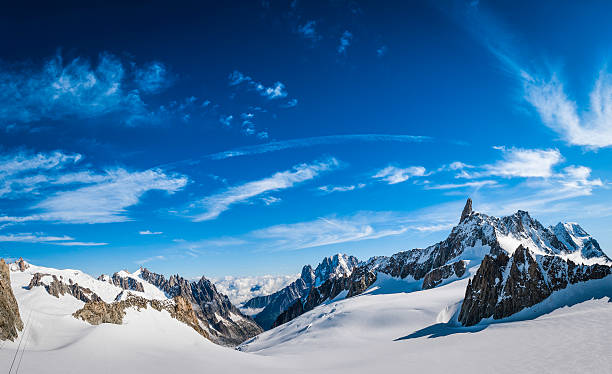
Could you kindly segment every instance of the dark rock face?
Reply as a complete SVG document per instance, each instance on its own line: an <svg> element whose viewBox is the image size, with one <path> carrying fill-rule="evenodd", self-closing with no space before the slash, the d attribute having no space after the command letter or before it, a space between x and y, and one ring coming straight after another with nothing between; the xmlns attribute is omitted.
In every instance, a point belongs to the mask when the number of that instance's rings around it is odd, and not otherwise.
<svg viewBox="0 0 612 374"><path fill-rule="evenodd" d="M450 264L445 265L441 267L436 268L427 273L423 279L423 283L422 288L427 289L433 288L441 284L445 280L454 276L460 278L465 274L466 270L466 262L461 260Z"/></svg>
<svg viewBox="0 0 612 374"><path fill-rule="evenodd" d="M0 259L0 341L9 340L14 341L18 335L18 331L22 331L24 326L19 313L19 308L11 287L9 266L5 263L4 259Z"/></svg>
<svg viewBox="0 0 612 374"><path fill-rule="evenodd" d="M264 331L249 317L244 315L232 304L227 296L219 293L213 283L204 277L196 282L191 282L178 275L174 275L167 279L162 275L153 273L146 269L141 269L140 277L165 292L167 296L173 298L182 297L192 305L196 316L207 328L210 340L218 344L232 346L239 344L245 340Z"/></svg>
<svg viewBox="0 0 612 374"><path fill-rule="evenodd" d="M128 277L123 277L118 274L120 273L114 273L109 279L108 276L102 275L97 280L103 281L107 281L112 284L125 290L130 290L135 291L144 292L144 287L142 283L132 278Z"/></svg>
<svg viewBox="0 0 612 374"><path fill-rule="evenodd" d="M151 300L129 294L125 300L118 301L111 303L107 303L103 301L90 301L85 304L84 307L76 311L73 316L94 325L98 325L103 323L122 324L126 309L130 308L143 309L147 309L149 306L158 311L167 310L172 317L190 326L200 334L210 340L209 334L200 327L199 321L190 303L183 296L176 296L172 302L157 300Z"/></svg>
<svg viewBox="0 0 612 374"><path fill-rule="evenodd" d="M463 222L465 219L469 217L473 210L472 209L472 202L471 198L468 198L465 205L460 218L460 222L459 223Z"/></svg>
<svg viewBox="0 0 612 374"><path fill-rule="evenodd" d="M257 298L257 300L250 300L243 305L247 306L260 304L264 301L268 301L263 310L255 316L255 320L260 326L266 330L271 328L277 318L280 314L291 306L298 300L306 296L315 283L315 277L313 269L310 265L305 265L302 270L301 277L284 288L271 295L267 296L268 300Z"/></svg>
<svg viewBox="0 0 612 374"><path fill-rule="evenodd" d="M44 287L49 294L59 298L60 295L68 294L84 302L95 301L103 301L100 297L88 288L81 287L78 283L72 283L72 280L69 280L69 284L64 283L62 280L58 279L56 275L45 274L41 273L35 273L27 287L30 291L34 287L40 286ZM41 281L45 277L52 277L52 281L48 285Z"/></svg>
<svg viewBox="0 0 612 374"><path fill-rule="evenodd" d="M22 272L29 268L30 266L30 265L26 263L22 257L20 257L15 263L20 271Z"/></svg>
<svg viewBox="0 0 612 374"><path fill-rule="evenodd" d="M330 278L318 287L312 287L305 300L299 299L277 317L272 326L273 328L288 322L302 314L311 310L328 300L332 300L342 292L348 289L350 284L350 277L343 277L339 278Z"/></svg>
<svg viewBox="0 0 612 374"><path fill-rule="evenodd" d="M520 245L510 257L503 253L496 256L485 256L475 276L468 284L458 321L467 326L476 324L483 319L492 317L498 319L508 317L524 309L532 306L544 300L554 292L565 288L570 284L596 279L600 279L611 274L611 267L604 265L578 265L569 260L565 260L561 257L548 255L538 256Z"/></svg>
<svg viewBox="0 0 612 374"><path fill-rule="evenodd" d="M348 292L347 297L351 297L362 293L366 290L376 281L377 277L376 273L365 266L360 266L354 270L351 276L348 285Z"/></svg>

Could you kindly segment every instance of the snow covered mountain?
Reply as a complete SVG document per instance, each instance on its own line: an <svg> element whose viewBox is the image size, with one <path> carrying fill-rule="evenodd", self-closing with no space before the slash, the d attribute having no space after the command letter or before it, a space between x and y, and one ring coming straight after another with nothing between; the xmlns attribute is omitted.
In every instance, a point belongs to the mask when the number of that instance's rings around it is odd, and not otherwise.
<svg viewBox="0 0 612 374"><path fill-rule="evenodd" d="M588 233L574 222L545 227L523 210L500 219L473 211L469 199L459 222L446 239L431 246L359 262L353 257L339 254L325 259L315 268L306 265L297 281L271 295L252 298L249 303L278 313L266 332L228 300L206 277L192 282L176 274L168 278L143 268L133 273L123 271L95 278L77 270L61 270L32 265L22 260L8 265L0 260L0 362L10 373L123 372L165 373L171 370L189 371L205 368L213 372L304 373L316 372L367 373L377 370L416 370L437 373L472 373L482 368L497 372L601 372L612 366L609 348L612 331L606 327L612 317L612 262ZM510 352L519 359L499 360L499 352ZM236 350L224 346L240 344Z"/></svg>
<svg viewBox="0 0 612 374"><path fill-rule="evenodd" d="M599 246L597 242L576 224L559 224L551 228L546 228L526 212L521 210L510 216L499 218L472 211L472 200L468 198L458 225L453 228L447 239L426 248L400 252L390 257L384 256L374 257L356 266L350 275L332 278L326 285L315 286L278 315L272 326L281 325L325 302L334 299L344 292L347 297L358 295L370 288L379 280L399 280L406 281L402 286L404 292L435 287L471 275L470 268L476 269L485 258L497 258L501 256L512 256L518 248L525 249L531 257L538 259L543 258L553 258L574 269L574 263L585 267L601 265L602 269L594 272L602 276L612 263ZM513 308L513 313L536 303L524 300ZM549 286L550 290L541 295L549 295L556 287ZM593 274L579 279L587 280L597 276ZM479 320L492 313L486 312ZM507 316L505 312L494 316ZM549 269L543 269L541 273L547 273ZM546 297L540 297L537 302L541 301Z"/></svg>
<svg viewBox="0 0 612 374"><path fill-rule="evenodd" d="M307 295L311 288L317 288L329 279L343 278L349 275L358 263L357 258L344 254L337 254L333 256L324 258L320 264L314 269L309 265L304 266L302 270L301 275L298 279L284 288L270 295L261 296L250 299L242 305L243 310L248 310L255 311L254 316L256 322L264 329L269 329L274 323L277 317L297 300L303 298Z"/></svg>

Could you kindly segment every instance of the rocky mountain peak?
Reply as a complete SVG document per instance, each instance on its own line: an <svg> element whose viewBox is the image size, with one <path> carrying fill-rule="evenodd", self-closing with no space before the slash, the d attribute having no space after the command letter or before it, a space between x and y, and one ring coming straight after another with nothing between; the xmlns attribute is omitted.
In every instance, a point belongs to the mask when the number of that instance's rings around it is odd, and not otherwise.
<svg viewBox="0 0 612 374"><path fill-rule="evenodd" d="M302 269L300 278L307 284L311 284L314 283L315 278L315 274L313 268L309 265L305 265Z"/></svg>
<svg viewBox="0 0 612 374"><path fill-rule="evenodd" d="M0 341L7 339L13 341L18 335L18 331L22 331L24 326L19 313L19 308L11 287L10 276L10 269L3 259L0 259Z"/></svg>
<svg viewBox="0 0 612 374"><path fill-rule="evenodd" d="M466 218L470 216L473 211L472 208L472 202L471 198L468 198L465 205L463 210L461 216L459 223L462 223Z"/></svg>
<svg viewBox="0 0 612 374"><path fill-rule="evenodd" d="M241 313L239 309L232 304L227 296L219 293L213 283L204 276L197 281L191 282L177 274L167 279L162 275L151 272L145 268L140 271L139 277L155 286L166 293L169 298L182 297L191 303L197 317L202 323L213 342L224 345L235 345L261 332L261 328L251 319Z"/></svg>

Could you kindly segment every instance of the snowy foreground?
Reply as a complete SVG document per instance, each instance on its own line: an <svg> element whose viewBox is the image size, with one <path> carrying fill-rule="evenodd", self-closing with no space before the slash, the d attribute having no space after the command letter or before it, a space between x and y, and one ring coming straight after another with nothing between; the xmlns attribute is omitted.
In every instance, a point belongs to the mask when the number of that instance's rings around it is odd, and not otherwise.
<svg viewBox="0 0 612 374"><path fill-rule="evenodd" d="M167 312L129 310L123 325L104 324L94 327L70 315L84 304L69 295L56 298L46 293L42 287L24 290L31 277L28 273L11 272L12 285L26 327L15 342L0 342L0 369L12 373L158 373L185 371L213 373L370 373L380 372L474 373L487 372L510 373L561 373L612 372L612 357L610 345L612 338L612 277L574 285L556 293L542 303L518 313L509 320L466 328L454 325L455 312L465 293L467 278L437 288L407 293L415 288L413 284L394 279L381 279L364 295L326 303L286 324L255 337L235 350L212 344L186 325L171 318Z"/></svg>

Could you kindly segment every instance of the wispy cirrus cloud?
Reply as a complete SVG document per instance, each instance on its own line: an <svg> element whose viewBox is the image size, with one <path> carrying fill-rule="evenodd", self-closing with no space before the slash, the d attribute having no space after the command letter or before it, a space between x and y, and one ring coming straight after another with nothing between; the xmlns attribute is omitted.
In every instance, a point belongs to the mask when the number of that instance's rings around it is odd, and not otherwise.
<svg viewBox="0 0 612 374"><path fill-rule="evenodd" d="M389 184L396 184L404 182L414 177L421 177L426 175L426 169L421 166L413 166L405 168L401 168L394 166L388 166L375 173L372 178L381 180L385 181Z"/></svg>
<svg viewBox="0 0 612 374"><path fill-rule="evenodd" d="M12 234L8 234L0 235L0 242L9 242L32 243L40 243L57 245L68 246L101 246L106 245L109 243L91 242L83 242L75 241L72 237L64 235L65 236L50 236L39 233L16 233Z"/></svg>
<svg viewBox="0 0 612 374"><path fill-rule="evenodd" d="M311 221L289 224L282 224L255 231L250 234L255 238L266 240L266 245L273 249L301 249L350 242L375 239L403 234L408 230L407 226L397 226L387 227L389 213L371 213L361 213L351 217L340 218L330 217L321 218Z"/></svg>
<svg viewBox="0 0 612 374"><path fill-rule="evenodd" d="M269 192L290 188L297 184L313 179L321 173L335 169L339 166L339 162L335 158L331 158L324 161L317 162L310 164L303 164L297 165L289 170L278 172L269 177L235 186L229 188L219 193L204 198L197 202L191 204L189 208L197 210L201 209L205 211L192 217L194 221L203 221L215 219L222 213L228 210L233 205L247 202L251 199L265 194Z"/></svg>
<svg viewBox="0 0 612 374"><path fill-rule="evenodd" d="M119 168L106 171L106 178L101 182L71 190L56 192L32 207L37 210L42 211L41 215L48 220L75 223L99 223L120 222L129 220L126 214L126 209L139 203L141 197L146 193L153 190L158 190L171 194L180 190L187 184L188 178L181 175L168 175L161 170L153 169L133 172Z"/></svg>
<svg viewBox="0 0 612 374"><path fill-rule="evenodd" d="M502 146L500 147L494 147L502 152L502 159L494 163L482 165L479 170L471 172L463 170L460 176L469 178L487 176L497 176L505 178L521 177L522 178L545 178L553 176L554 172L554 168L565 160L558 149L537 149L507 148Z"/></svg>
<svg viewBox="0 0 612 374"><path fill-rule="evenodd" d="M332 186L326 185L318 187L318 190L328 194L330 193L339 192L353 191L354 190L363 188L367 185L363 183L359 183L359 184L354 185Z"/></svg>
<svg viewBox="0 0 612 374"><path fill-rule="evenodd" d="M563 84L558 77L558 73L553 73L546 77L535 76L523 71L520 77L524 83L525 99L536 109L544 124L560 135L568 144L586 147L588 149L596 149L612 146L612 75L604 67L600 72L592 90L589 94L590 100L589 110L579 114L577 102L569 98Z"/></svg>
<svg viewBox="0 0 612 374"><path fill-rule="evenodd" d="M164 233L160 231L143 230L138 232L140 233L138 234L143 235L160 235Z"/></svg>
<svg viewBox="0 0 612 374"><path fill-rule="evenodd" d="M128 220L127 208L137 204L142 196L149 191L156 190L173 193L183 188L188 182L187 176L176 174L167 174L160 169L152 169L141 171L132 171L117 167L96 172L86 165L79 166L79 162L83 157L79 154L68 154L58 151L47 153L31 153L23 151L18 153L4 155L0 160L0 196L7 198L20 198L37 202L24 211L24 216L0 216L0 222L13 223L20 223L32 221L54 221L72 223L97 223L116 222Z"/></svg>
<svg viewBox="0 0 612 374"><path fill-rule="evenodd" d="M612 76L605 65L600 69L599 74L590 92L583 94L589 97L589 106L580 110L577 100L572 99L560 77L562 73L543 64L535 67L531 59L521 59L520 50L512 39L514 36L491 14L478 7L472 7L461 14L461 21L477 40L481 42L510 74L522 84L523 88L522 98L533 107L545 125L557 133L568 144L582 147L592 150L612 146Z"/></svg>
<svg viewBox="0 0 612 374"><path fill-rule="evenodd" d="M433 139L426 136L404 135L370 134L348 134L346 135L335 135L303 138L271 142L257 145L242 147L209 155L208 158L218 160L241 156L260 154L279 151L287 149L312 147L313 146L333 144L340 144L350 142L390 142L417 143L429 141Z"/></svg>

